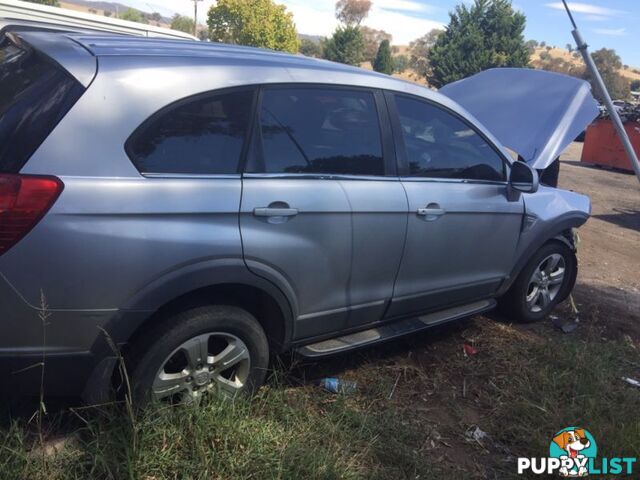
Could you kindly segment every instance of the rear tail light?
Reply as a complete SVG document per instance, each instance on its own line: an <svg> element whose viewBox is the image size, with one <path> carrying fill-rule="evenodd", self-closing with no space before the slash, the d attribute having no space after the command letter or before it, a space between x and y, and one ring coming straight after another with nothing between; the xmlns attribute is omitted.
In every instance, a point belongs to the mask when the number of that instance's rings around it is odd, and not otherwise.
<svg viewBox="0 0 640 480"><path fill-rule="evenodd" d="M56 177L4 174L0 174L0 255L4 254L30 231L48 211L61 193L64 187L63 183Z"/></svg>

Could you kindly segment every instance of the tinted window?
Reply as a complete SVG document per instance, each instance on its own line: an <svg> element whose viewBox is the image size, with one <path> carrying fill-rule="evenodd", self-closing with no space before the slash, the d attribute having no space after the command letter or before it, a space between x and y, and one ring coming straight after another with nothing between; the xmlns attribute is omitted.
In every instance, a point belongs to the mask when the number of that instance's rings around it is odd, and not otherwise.
<svg viewBox="0 0 640 480"><path fill-rule="evenodd" d="M127 151L138 170L143 173L218 174L230 174L237 173L241 154L251 114L253 91L245 90L198 97L169 107L152 117L133 134L127 145Z"/></svg>
<svg viewBox="0 0 640 480"><path fill-rule="evenodd" d="M27 161L80 96L84 90L80 84L63 70L32 49L13 43L7 35L0 39L0 172L9 173L18 173Z"/></svg>
<svg viewBox="0 0 640 480"><path fill-rule="evenodd" d="M264 90L260 119L260 134L262 142L262 151L257 165L252 165L249 171L276 173L309 173L365 175L384 175L384 166L380 130L374 96L371 92L318 88L279 88Z"/></svg>
<svg viewBox="0 0 640 480"><path fill-rule="evenodd" d="M497 152L470 126L455 116L442 109L425 102L397 95L396 101L406 149L411 176L442 178L473 179L500 181L505 180L504 164Z"/></svg>

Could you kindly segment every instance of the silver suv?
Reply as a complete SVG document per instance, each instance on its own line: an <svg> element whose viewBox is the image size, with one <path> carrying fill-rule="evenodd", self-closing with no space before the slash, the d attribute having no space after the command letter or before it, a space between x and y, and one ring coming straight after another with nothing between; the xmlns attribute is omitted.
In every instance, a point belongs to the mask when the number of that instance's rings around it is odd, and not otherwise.
<svg viewBox="0 0 640 480"><path fill-rule="evenodd" d="M271 354L293 350L304 356L318 357L369 345L494 308L499 302L514 320L533 321L545 317L573 288L577 271L572 229L584 224L591 210L588 197L538 184L537 166L514 160L496 137L471 114L450 97L390 77L324 61L242 47L198 42L13 29L5 30L0 41L0 367L3 389L13 395L36 393L40 387L40 370L30 367L45 358L45 394L80 395L92 403L109 397L116 360L111 341L123 351L138 400L188 401L209 390L225 392L252 391L263 382ZM545 162L553 161L563 144L555 135L556 146L538 145ZM562 136L584 128L561 114ZM494 116L520 100L490 105ZM507 130L532 129L526 138L539 138L526 121Z"/></svg>

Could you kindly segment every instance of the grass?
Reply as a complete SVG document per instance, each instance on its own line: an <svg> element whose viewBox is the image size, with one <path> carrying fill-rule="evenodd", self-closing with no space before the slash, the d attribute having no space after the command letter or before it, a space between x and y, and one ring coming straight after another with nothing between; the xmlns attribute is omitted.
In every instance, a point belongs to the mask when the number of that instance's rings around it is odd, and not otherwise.
<svg viewBox="0 0 640 480"><path fill-rule="evenodd" d="M555 431L577 423L595 435L602 456L635 456L640 449L640 390L623 383L621 376L640 377L640 358L637 341L625 336L605 339L590 318L585 318L576 333L564 336L547 323L519 327L479 317L470 321L333 360L284 368L253 399L211 400L190 408L154 407L131 422L124 408L115 406L78 409L45 415L45 439L70 431L72 440L57 454L43 454L37 425L26 416L15 418L0 430L0 479L316 479L519 478L514 471L517 456L544 456ZM330 395L306 380L337 374L360 383L354 395ZM462 343L471 343L480 353L465 357ZM476 441L467 434L477 427L489 436Z"/></svg>

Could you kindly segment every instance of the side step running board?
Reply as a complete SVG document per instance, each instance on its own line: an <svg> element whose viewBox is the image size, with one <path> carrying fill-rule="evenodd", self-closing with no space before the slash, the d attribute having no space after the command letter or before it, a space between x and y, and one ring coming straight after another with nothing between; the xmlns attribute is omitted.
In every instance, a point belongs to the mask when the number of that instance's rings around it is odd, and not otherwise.
<svg viewBox="0 0 640 480"><path fill-rule="evenodd" d="M409 318L377 327L304 346L297 349L298 353L306 357L320 357L350 350L389 340L457 319L487 311L495 307L497 301L492 300L484 300L416 317Z"/></svg>

